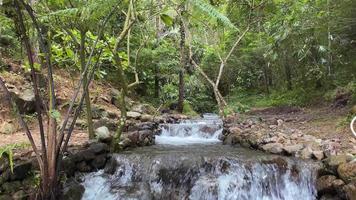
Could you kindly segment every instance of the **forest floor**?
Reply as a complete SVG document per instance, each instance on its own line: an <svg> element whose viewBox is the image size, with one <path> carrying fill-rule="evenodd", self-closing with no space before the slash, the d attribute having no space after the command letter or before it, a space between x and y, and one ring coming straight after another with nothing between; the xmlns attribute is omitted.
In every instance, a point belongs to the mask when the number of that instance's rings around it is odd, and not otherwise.
<svg viewBox="0 0 356 200"><path fill-rule="evenodd" d="M332 108L329 106L316 106L300 108L296 107L285 106L281 107L259 108L253 109L247 113L248 115L261 118L265 121L275 121L279 119L282 119L287 130L298 130L304 134L312 135L319 139L326 140L331 140L340 143L343 150L347 150L356 153L356 138L352 133L350 127L350 122L346 118L351 109L347 106L342 108Z"/></svg>

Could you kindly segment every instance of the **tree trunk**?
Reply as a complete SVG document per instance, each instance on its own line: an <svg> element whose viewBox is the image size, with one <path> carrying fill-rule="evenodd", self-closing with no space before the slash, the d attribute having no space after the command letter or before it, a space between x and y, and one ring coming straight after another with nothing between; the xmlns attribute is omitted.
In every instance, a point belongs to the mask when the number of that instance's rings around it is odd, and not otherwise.
<svg viewBox="0 0 356 200"><path fill-rule="evenodd" d="M284 52L285 56L285 60L286 62L284 63L285 77L286 75L287 88L288 90L292 90L292 83L291 70L290 66L291 62L290 64L288 57L289 58L286 52Z"/></svg>
<svg viewBox="0 0 356 200"><path fill-rule="evenodd" d="M88 89L88 87L86 87L88 80L87 76L84 76L83 79L83 92L84 90L86 91L85 98L85 108L87 120L88 130L89 139L94 139L95 137L93 126L92 117L91 103L90 96ZM86 64L85 45L86 31L82 30L80 32L81 37L80 46L80 54L81 70L83 74L83 72Z"/></svg>
<svg viewBox="0 0 356 200"><path fill-rule="evenodd" d="M264 63L263 67L264 65L264 83L266 92L267 94L271 93L269 91L269 84L268 69L270 64L268 61L267 67Z"/></svg>
<svg viewBox="0 0 356 200"><path fill-rule="evenodd" d="M186 65L185 47L185 32L183 22L181 18L180 23L180 58L181 68L179 72L179 96L177 108L178 112L182 113L183 112L184 96L184 90L185 86L184 81L184 73Z"/></svg>

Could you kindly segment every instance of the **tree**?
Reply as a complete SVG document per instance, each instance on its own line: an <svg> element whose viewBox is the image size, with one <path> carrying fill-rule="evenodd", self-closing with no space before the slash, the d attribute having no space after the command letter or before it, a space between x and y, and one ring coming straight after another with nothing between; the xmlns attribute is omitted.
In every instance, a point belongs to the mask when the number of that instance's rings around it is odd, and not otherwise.
<svg viewBox="0 0 356 200"><path fill-rule="evenodd" d="M36 144L33 135L23 117L19 112L17 106L12 99L11 95L2 77L0 77L0 86L4 93L7 101L15 113L30 142L40 168L40 174L41 178L39 196L40 199L56 199L59 191L59 174L62 156L67 149L68 143L74 128L75 122L80 112L86 94L86 90L83 91L79 101L79 105L75 108L74 106L80 91L83 84L86 89L91 82L96 67L98 63L93 64L89 72L89 68L92 64L89 59L79 81L78 86L75 91L67 113L59 130L57 128L60 115L56 108L56 95L54 89L55 85L53 77L53 66L51 60L51 42L48 36L49 33L48 26L40 22L35 14L31 5L22 0L14 0L15 12L14 20L17 25L19 34L20 34L26 50L31 72L31 78L36 100L36 114L41 138L40 139L41 144L39 150ZM40 90L37 84L37 76L33 58L34 58L33 45L30 43L29 32L26 28L25 23L26 22L24 11L26 12L37 35L41 53L42 64L42 68L47 70L48 86L48 107L44 103L44 97L40 95ZM99 31L104 28L111 14L109 14L99 26ZM47 132L44 131L43 113L47 121ZM67 129L69 118L73 119ZM90 50L92 55L96 45ZM88 78L86 84L84 84L84 77Z"/></svg>

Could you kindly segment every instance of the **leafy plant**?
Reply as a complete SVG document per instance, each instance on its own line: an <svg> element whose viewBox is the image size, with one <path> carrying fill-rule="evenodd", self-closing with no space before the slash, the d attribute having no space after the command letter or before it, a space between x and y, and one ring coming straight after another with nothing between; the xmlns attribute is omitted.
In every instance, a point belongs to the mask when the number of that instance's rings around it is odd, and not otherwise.
<svg viewBox="0 0 356 200"><path fill-rule="evenodd" d="M12 173L13 171L14 164L13 161L13 155L14 155L13 151L17 149L23 149L30 146L29 143L21 143L17 144L11 144L1 147L0 148L0 159L3 158L7 157L8 161L9 159L9 163L10 167Z"/></svg>

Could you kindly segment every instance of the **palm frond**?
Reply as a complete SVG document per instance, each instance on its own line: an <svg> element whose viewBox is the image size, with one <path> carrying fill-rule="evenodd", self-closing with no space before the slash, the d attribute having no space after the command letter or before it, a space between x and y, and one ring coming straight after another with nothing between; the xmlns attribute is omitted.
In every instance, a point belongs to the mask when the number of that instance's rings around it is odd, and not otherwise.
<svg viewBox="0 0 356 200"><path fill-rule="evenodd" d="M233 29L237 29L235 25L223 14L220 12L213 6L208 3L203 1L204 0L190 0L190 2L200 10L210 17L218 20L224 24L224 25L229 27Z"/></svg>

